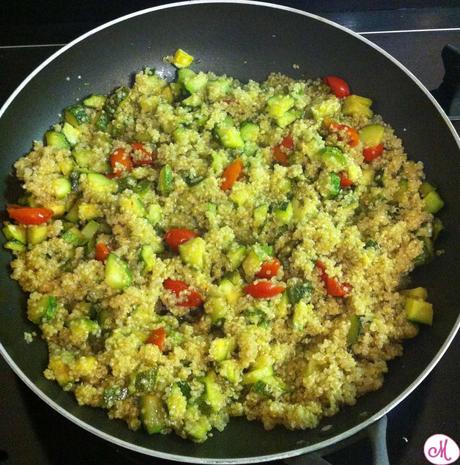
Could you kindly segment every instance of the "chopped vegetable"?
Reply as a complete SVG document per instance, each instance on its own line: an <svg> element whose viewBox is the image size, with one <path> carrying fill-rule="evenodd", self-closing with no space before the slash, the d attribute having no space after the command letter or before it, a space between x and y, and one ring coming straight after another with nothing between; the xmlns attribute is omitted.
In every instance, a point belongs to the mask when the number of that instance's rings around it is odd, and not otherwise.
<svg viewBox="0 0 460 465"><path fill-rule="evenodd" d="M277 275L281 267L281 263L278 259L274 258L272 259L264 262L257 273L256 272L255 277L263 279L269 279Z"/></svg>
<svg viewBox="0 0 460 465"><path fill-rule="evenodd" d="M378 145L382 143L383 138L384 134L384 127L379 124L371 124L363 127L359 131L359 138L365 147L373 147Z"/></svg>
<svg viewBox="0 0 460 465"><path fill-rule="evenodd" d="M178 68L185 68L191 65L193 61L194 57L189 54L183 50L179 48L180 49L177 49L173 57L172 64Z"/></svg>
<svg viewBox="0 0 460 465"><path fill-rule="evenodd" d="M149 151L145 148L144 144L137 142L130 144L134 152L131 158L132 159L132 163L134 167L141 166L151 166L157 156L153 152Z"/></svg>
<svg viewBox="0 0 460 465"><path fill-rule="evenodd" d="M381 156L383 154L384 148L383 144L378 144L378 145L371 147L365 147L363 150L363 156L366 162L370 162Z"/></svg>
<svg viewBox="0 0 460 465"><path fill-rule="evenodd" d="M433 308L431 304L423 300L408 297L405 302L406 318L410 321L427 325L432 325L433 319Z"/></svg>
<svg viewBox="0 0 460 465"><path fill-rule="evenodd" d="M112 288L121 290L126 288L130 286L132 282L132 276L127 263L120 258L115 253L111 252L108 256L105 267L105 280L106 284Z"/></svg>
<svg viewBox="0 0 460 465"><path fill-rule="evenodd" d="M12 240L17 241L23 244L27 243L27 234L28 228L27 230L22 226L11 224L6 224L2 231L7 240Z"/></svg>
<svg viewBox="0 0 460 465"><path fill-rule="evenodd" d="M52 130L45 132L45 137L46 145L49 146L54 147L58 149L69 149L70 145L66 138L64 134L53 130Z"/></svg>
<svg viewBox="0 0 460 465"><path fill-rule="evenodd" d="M324 82L328 85L336 97L341 98L346 97L350 95L350 89L348 83L340 77L330 75L323 78Z"/></svg>
<svg viewBox="0 0 460 465"><path fill-rule="evenodd" d="M226 167L222 175L221 189L225 191L231 189L236 181L240 178L243 172L244 167L242 162L240 159L236 159Z"/></svg>
<svg viewBox="0 0 460 465"><path fill-rule="evenodd" d="M117 148L110 156L110 163L112 168L113 176L118 177L129 171L133 170L133 165L132 160L129 154L122 148Z"/></svg>
<svg viewBox="0 0 460 465"><path fill-rule="evenodd" d="M179 306L191 308L198 307L204 302L200 294L195 290L191 288L185 282L178 280L174 280L167 278L163 283L164 288L170 291L175 294L178 300L177 305Z"/></svg>
<svg viewBox="0 0 460 465"><path fill-rule="evenodd" d="M320 272L321 279L322 279L326 286L327 294L333 297L344 297L348 296L352 288L350 284L346 283L341 284L339 281L334 278L329 277L329 276L325 270L325 265L321 262L317 260L316 266Z"/></svg>
<svg viewBox="0 0 460 465"><path fill-rule="evenodd" d="M346 115L363 116L368 118L372 117L373 113L370 107L372 104L372 100L365 97L360 96L356 95L350 95L344 99L342 109L343 113Z"/></svg>
<svg viewBox="0 0 460 465"><path fill-rule="evenodd" d="M432 191L427 194L424 198L425 208L426 211L432 214L436 213L443 208L444 204L444 202L440 196L436 191Z"/></svg>
<svg viewBox="0 0 460 465"><path fill-rule="evenodd" d="M95 246L95 258L96 260L104 262L106 260L110 253L110 249L106 244L102 242L98 242Z"/></svg>
<svg viewBox="0 0 460 465"><path fill-rule="evenodd" d="M287 136L283 138L280 144L273 147L273 154L275 161L281 165L285 166L289 164L289 155L292 151L294 147L294 141L291 136Z"/></svg>
<svg viewBox="0 0 460 465"><path fill-rule="evenodd" d="M347 188L353 186L353 181L348 177L347 173L343 172L341 172L340 174L339 172L340 180L340 187L343 188Z"/></svg>
<svg viewBox="0 0 460 465"><path fill-rule="evenodd" d="M53 211L47 208L20 207L14 206L8 206L7 210L9 216L19 224L30 225L36 225L48 222L53 216Z"/></svg>
<svg viewBox="0 0 460 465"><path fill-rule="evenodd" d="M165 196L169 194L172 190L173 184L173 173L171 167L168 165L164 165L160 171L158 183L158 189L160 193Z"/></svg>
<svg viewBox="0 0 460 465"><path fill-rule="evenodd" d="M179 245L180 245L198 236L196 232L183 228L172 228L165 233L164 240L168 244L169 248L175 252L179 252Z"/></svg>
<svg viewBox="0 0 460 465"><path fill-rule="evenodd" d="M347 125L338 123L333 121L326 121L326 125L329 131L332 132L337 133L340 140L346 140L346 141L350 147L354 147L359 144L360 138L358 132L353 128Z"/></svg>
<svg viewBox="0 0 460 465"><path fill-rule="evenodd" d="M199 269L203 268L205 251L206 247L206 243L203 238L199 237L195 237L179 245L179 252L182 259L184 263L192 266Z"/></svg>
<svg viewBox="0 0 460 465"><path fill-rule="evenodd" d="M348 346L350 346L356 343L358 339L362 329L362 319L358 316L353 314L350 318L350 324L349 329L347 335L347 342Z"/></svg>
<svg viewBox="0 0 460 465"><path fill-rule="evenodd" d="M148 344L153 344L155 345L163 352L166 338L166 332L164 327L160 327L151 331L150 335L147 338L145 342Z"/></svg>
<svg viewBox="0 0 460 465"><path fill-rule="evenodd" d="M255 298L266 299L275 297L285 291L285 286L265 280L256 281L249 285L244 288L245 293Z"/></svg>
<svg viewBox="0 0 460 465"><path fill-rule="evenodd" d="M287 296L290 304L297 304L300 300L305 299L308 301L310 299L313 288L310 281L305 281L301 282L297 282L287 288Z"/></svg>

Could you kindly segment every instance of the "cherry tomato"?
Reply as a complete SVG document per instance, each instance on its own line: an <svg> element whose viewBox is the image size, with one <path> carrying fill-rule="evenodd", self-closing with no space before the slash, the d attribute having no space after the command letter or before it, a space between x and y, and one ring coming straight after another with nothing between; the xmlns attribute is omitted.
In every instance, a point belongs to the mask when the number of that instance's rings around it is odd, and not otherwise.
<svg viewBox="0 0 460 465"><path fill-rule="evenodd" d="M164 350L164 346L166 337L166 332L164 327L160 327L151 331L150 335L146 339L145 343L149 344L153 344L157 346L162 352Z"/></svg>
<svg viewBox="0 0 460 465"><path fill-rule="evenodd" d="M179 301L177 304L179 306L191 308L199 307L203 302L201 295L195 290L191 288L185 282L178 280L174 280L167 278L163 283L164 288L174 293Z"/></svg>
<svg viewBox="0 0 460 465"><path fill-rule="evenodd" d="M106 244L102 242L98 242L95 246L95 256L96 260L101 261L105 261L110 253L110 249Z"/></svg>
<svg viewBox="0 0 460 465"><path fill-rule="evenodd" d="M274 258L268 261L267 261L262 264L260 270L254 275L258 278L264 278L269 279L277 275L278 272L281 267L281 263L278 259Z"/></svg>
<svg viewBox="0 0 460 465"><path fill-rule="evenodd" d="M365 147L363 150L363 155L366 162L370 162L379 157L383 154L384 147L382 143L372 147Z"/></svg>
<svg viewBox="0 0 460 465"><path fill-rule="evenodd" d="M289 153L294 147L294 142L293 137L289 135L284 137L280 144L273 147L272 152L273 150L273 155L277 163L286 167L289 163Z"/></svg>
<svg viewBox="0 0 460 465"><path fill-rule="evenodd" d="M329 86L331 90L338 98L342 98L346 97L350 95L350 91L349 86L346 81L336 76L327 76L323 78L325 83Z"/></svg>
<svg viewBox="0 0 460 465"><path fill-rule="evenodd" d="M51 219L53 215L53 211L49 209L45 208L19 207L13 206L9 206L7 209L10 218L14 219L17 223L27 225L37 225L45 223Z"/></svg>
<svg viewBox="0 0 460 465"><path fill-rule="evenodd" d="M110 161L112 168L113 176L118 177L122 175L126 171L131 171L133 167L132 159L128 153L122 148L117 148L110 156Z"/></svg>
<svg viewBox="0 0 460 465"><path fill-rule="evenodd" d="M341 284L339 281L334 278L329 277L326 271L326 266L320 261L316 261L316 267L320 270L321 278L325 284L326 288L327 294L333 297L345 297L351 292L352 288L351 284L345 283Z"/></svg>
<svg viewBox="0 0 460 465"><path fill-rule="evenodd" d="M344 172L342 172L339 174L340 178L340 186L343 188L347 188L352 186L353 184L353 182L348 177L346 173Z"/></svg>
<svg viewBox="0 0 460 465"><path fill-rule="evenodd" d="M164 239L166 243L167 243L171 250L177 252L179 245L188 241L189 240L198 236L198 234L193 231L187 229L179 228L172 228L165 233Z"/></svg>
<svg viewBox="0 0 460 465"><path fill-rule="evenodd" d="M240 159L236 159L226 167L222 175L222 179L221 190L228 190L232 188L234 184L240 177L243 171L244 165Z"/></svg>
<svg viewBox="0 0 460 465"><path fill-rule="evenodd" d="M244 289L245 293L253 297L266 299L274 297L278 295L284 291L285 287L282 285L271 282L271 281L264 280L254 282L248 285Z"/></svg>
<svg viewBox="0 0 460 465"><path fill-rule="evenodd" d="M147 150L142 143L135 142L130 145L135 153L135 157L132 157L132 162L134 166L152 165L156 157L156 154Z"/></svg>
<svg viewBox="0 0 460 465"><path fill-rule="evenodd" d="M354 147L360 143L359 133L355 129L347 125L334 122L331 122L328 127L331 132L335 132L339 133L339 138L342 140L340 133L344 133L346 136L348 145L351 147Z"/></svg>

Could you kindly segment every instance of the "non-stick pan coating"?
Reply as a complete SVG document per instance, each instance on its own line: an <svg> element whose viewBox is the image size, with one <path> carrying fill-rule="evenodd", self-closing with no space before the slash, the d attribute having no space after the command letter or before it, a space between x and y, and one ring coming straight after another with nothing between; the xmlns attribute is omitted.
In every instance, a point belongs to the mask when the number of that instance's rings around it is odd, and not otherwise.
<svg viewBox="0 0 460 465"><path fill-rule="evenodd" d="M145 66L153 67L168 78L174 75L174 69L161 60L180 46L197 57L196 68L231 75L243 80L263 80L269 72L276 71L298 78L335 74L347 79L355 93L373 98L375 111L381 114L403 140L410 158L424 161L428 179L438 187L447 204L441 215L446 229L439 244L446 252L429 265L413 273L413 283L426 287L435 309L435 325L431 328L423 328L417 338L406 343L404 356L392 362L383 389L365 396L353 407L344 408L341 413L323 421L319 428L309 431L289 431L281 427L267 433L259 423L233 419L226 429L200 446L172 435L149 436L142 431L132 432L121 422L108 420L104 411L87 407L78 407L72 395L64 392L55 384L44 379L42 372L47 362L47 350L43 342L25 343L23 333L35 329L25 318L25 296L8 276L9 253L1 251L0 308L0 339L6 352L23 374L46 396L77 419L102 433L166 458L187 457L186 461L234 459L260 460L274 454L291 454L296 450L333 440L343 433L350 433L365 420L385 409L422 374L449 337L458 316L459 202L457 194L460 175L459 150L452 129L421 88L404 70L380 52L355 36L324 21L286 9L243 3L222 3L218 4L189 4L151 11L117 22L90 35L58 55L27 83L5 110L0 122L2 141L0 145L1 185L7 199L13 200L14 184L8 178L13 162L29 150L33 139L39 139L47 128L57 120L62 108L90 93L106 93L119 83L129 83L134 73ZM326 432L321 432L321 426L334 425Z"/></svg>

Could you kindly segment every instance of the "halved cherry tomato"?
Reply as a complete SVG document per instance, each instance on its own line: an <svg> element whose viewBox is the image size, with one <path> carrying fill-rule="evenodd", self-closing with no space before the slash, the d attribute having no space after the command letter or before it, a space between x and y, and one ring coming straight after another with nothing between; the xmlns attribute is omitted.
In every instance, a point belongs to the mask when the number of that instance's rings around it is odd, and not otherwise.
<svg viewBox="0 0 460 465"><path fill-rule="evenodd" d="M264 278L269 279L277 275L278 272L281 267L281 263L278 259L274 258L270 260L265 262L264 262L259 270L255 275L258 278Z"/></svg>
<svg viewBox="0 0 460 465"><path fill-rule="evenodd" d="M159 351L163 351L166 337L166 332L164 327L153 329L150 334L146 339L145 343L149 344L153 344L157 346L161 350Z"/></svg>
<svg viewBox="0 0 460 465"><path fill-rule="evenodd" d="M240 159L236 159L226 167L222 175L222 179L221 190L228 190L232 188L234 184L239 178L243 172L244 166Z"/></svg>
<svg viewBox="0 0 460 465"><path fill-rule="evenodd" d="M360 140L358 132L353 128L347 125L334 122L330 122L328 126L329 131L339 133L339 138L342 140L340 133L346 134L347 142L350 147L354 147L359 144Z"/></svg>
<svg viewBox="0 0 460 465"><path fill-rule="evenodd" d="M136 142L131 144L132 149L136 152L134 157L132 157L132 162L134 166L152 165L152 164L156 157L156 154L153 152L149 152L142 143Z"/></svg>
<svg viewBox="0 0 460 465"><path fill-rule="evenodd" d="M345 172L341 172L340 174L339 172L340 180L340 186L343 188L347 188L353 185L353 182L348 177L346 173Z"/></svg>
<svg viewBox="0 0 460 465"><path fill-rule="evenodd" d="M199 307L203 302L201 295L197 291L193 289L184 282L179 280L174 280L167 278L163 283L164 288L174 293L179 300L177 304L179 306L191 308Z"/></svg>
<svg viewBox="0 0 460 465"><path fill-rule="evenodd" d="M40 224L45 223L51 219L53 215L53 211L49 209L45 208L19 207L13 206L7 206L8 215L18 223L26 225L36 225Z"/></svg>
<svg viewBox="0 0 460 465"><path fill-rule="evenodd" d="M110 249L106 244L102 242L98 242L95 246L95 256L96 260L101 261L105 261L110 253Z"/></svg>
<svg viewBox="0 0 460 465"><path fill-rule="evenodd" d="M336 76L324 76L323 80L331 89L331 90L338 98L342 98L346 97L350 95L350 91L349 86L346 81Z"/></svg>
<svg viewBox="0 0 460 465"><path fill-rule="evenodd" d="M352 288L351 284L345 283L341 284L335 279L328 276L325 265L320 261L316 261L316 267L320 270L321 278L325 284L326 288L327 294L333 297L345 297L351 292Z"/></svg>
<svg viewBox="0 0 460 465"><path fill-rule="evenodd" d="M193 231L187 229L179 228L172 228L165 233L164 240L173 251L177 252L179 245L188 241L189 240L198 236L198 234Z"/></svg>
<svg viewBox="0 0 460 465"><path fill-rule="evenodd" d="M117 148L110 156L110 161L112 169L113 176L118 177L122 175L126 171L131 171L133 167L132 159L128 153L122 148Z"/></svg>
<svg viewBox="0 0 460 465"><path fill-rule="evenodd" d="M289 135L284 137L280 144L273 147L272 152L273 150L273 155L275 159L279 164L284 166L288 165L289 161L289 153L294 147L294 142L293 137Z"/></svg>
<svg viewBox="0 0 460 465"><path fill-rule="evenodd" d="M274 297L280 294L285 290L285 286L271 282L271 281L264 280L254 282L248 285L244 288L245 293L253 297L266 299Z"/></svg>
<svg viewBox="0 0 460 465"><path fill-rule="evenodd" d="M366 162L370 162L379 157L382 155L384 148L383 144L378 144L378 145L371 147L365 147L363 150L363 155Z"/></svg>

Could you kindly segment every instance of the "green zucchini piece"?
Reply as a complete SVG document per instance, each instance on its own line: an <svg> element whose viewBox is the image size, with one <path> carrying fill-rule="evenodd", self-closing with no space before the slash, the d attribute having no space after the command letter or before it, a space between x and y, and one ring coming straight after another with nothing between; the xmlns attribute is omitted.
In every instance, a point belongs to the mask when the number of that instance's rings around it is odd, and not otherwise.
<svg viewBox="0 0 460 465"><path fill-rule="evenodd" d="M67 177L59 177L53 180L53 188L54 194L57 199L64 199L71 191L72 190L71 183Z"/></svg>
<svg viewBox="0 0 460 465"><path fill-rule="evenodd" d="M275 122L279 127L284 128L291 124L301 116L301 112L296 110L290 110L275 118Z"/></svg>
<svg viewBox="0 0 460 465"><path fill-rule="evenodd" d="M219 365L219 374L224 378L231 382L231 383L236 384L239 382L241 375L241 370L236 360L229 359L231 360L223 360Z"/></svg>
<svg viewBox="0 0 460 465"><path fill-rule="evenodd" d="M304 281L302 282L297 282L288 286L286 294L290 304L294 305L303 299L309 302L313 288L311 281Z"/></svg>
<svg viewBox="0 0 460 465"><path fill-rule="evenodd" d="M118 187L116 181L112 180L101 174L97 173L87 173L87 183L91 190L102 193L102 192L113 193L117 191Z"/></svg>
<svg viewBox="0 0 460 465"><path fill-rule="evenodd" d="M357 95L351 95L343 99L342 110L343 114L348 115L363 116L369 118L371 118L373 114L372 110L370 108L373 103L371 99Z"/></svg>
<svg viewBox="0 0 460 465"><path fill-rule="evenodd" d="M29 301L27 313L29 320L36 324L38 324L51 321L55 316L57 312L58 306L57 298L54 296L44 296L37 301Z"/></svg>
<svg viewBox="0 0 460 465"><path fill-rule="evenodd" d="M204 257L206 249L206 243L202 237L196 237L180 245L179 246L179 252L182 259L184 263L192 266L199 269L203 268L204 262Z"/></svg>
<svg viewBox="0 0 460 465"><path fill-rule="evenodd" d="M232 245L232 247L228 250L227 254L228 262L230 266L230 270L232 271L237 269L241 264L245 258L246 254L246 248L243 246L236 243Z"/></svg>
<svg viewBox="0 0 460 465"><path fill-rule="evenodd" d="M20 253L25 251L26 249L26 245L20 242L16 241L12 240L14 241L9 241L4 244L4 248L12 251L13 252Z"/></svg>
<svg viewBox="0 0 460 465"><path fill-rule="evenodd" d="M427 182L423 182L420 187L419 190L420 193L423 198L431 192L435 192L436 190L436 188L434 186Z"/></svg>
<svg viewBox="0 0 460 465"><path fill-rule="evenodd" d="M2 230L5 237L8 240L16 241L21 243L24 244L27 242L27 237L26 230L27 229L22 226L12 224L8 223L10 224L6 224Z"/></svg>
<svg viewBox="0 0 460 465"><path fill-rule="evenodd" d="M124 387L116 386L117 385L106 388L103 393L103 399L102 406L105 408L110 408L114 406L117 402L126 399L128 393L128 389Z"/></svg>
<svg viewBox="0 0 460 465"><path fill-rule="evenodd" d="M86 239L82 234L80 230L76 227L72 227L66 231L65 232L62 236L63 239L68 243L76 247L82 246L86 244L87 240Z"/></svg>
<svg viewBox="0 0 460 465"><path fill-rule="evenodd" d="M98 231L100 226L99 223L93 220L90 220L83 228L81 231L81 236L88 241L92 239Z"/></svg>
<svg viewBox="0 0 460 465"><path fill-rule="evenodd" d="M67 140L72 146L76 144L78 142L80 135L80 131L76 128L69 124L69 123L65 122L62 129L62 132L65 136Z"/></svg>
<svg viewBox="0 0 460 465"><path fill-rule="evenodd" d="M384 127L379 124L372 124L363 127L359 131L359 136L362 143L365 147L373 147L382 143L383 138L384 134Z"/></svg>
<svg viewBox="0 0 460 465"><path fill-rule="evenodd" d="M424 198L425 208L426 211L432 214L435 214L444 207L444 202L440 196L436 191L432 191L427 194Z"/></svg>
<svg viewBox="0 0 460 465"><path fill-rule="evenodd" d="M350 318L350 324L349 329L347 335L347 346L351 346L356 343L358 339L362 329L362 318L357 315L352 315Z"/></svg>
<svg viewBox="0 0 460 465"><path fill-rule="evenodd" d="M255 208L253 216L254 220L254 225L257 229L263 226L267 218L269 208L267 204L263 204Z"/></svg>
<svg viewBox="0 0 460 465"><path fill-rule="evenodd" d="M153 226L157 224L161 221L162 217L162 210L160 205L156 204L153 204L148 207L147 214L147 218Z"/></svg>
<svg viewBox="0 0 460 465"><path fill-rule="evenodd" d="M215 412L220 411L225 405L225 398L223 394L219 385L216 380L216 376L214 372L209 372L203 380L205 385L205 401L211 408Z"/></svg>
<svg viewBox="0 0 460 465"><path fill-rule="evenodd" d="M249 281L253 279L255 274L258 272L263 262L263 260L252 248L242 263L242 267L246 278Z"/></svg>
<svg viewBox="0 0 460 465"><path fill-rule="evenodd" d="M104 95L98 95L94 94L90 96L83 100L83 104L88 107L93 108L99 110L103 108L106 101L106 96Z"/></svg>
<svg viewBox="0 0 460 465"><path fill-rule="evenodd" d="M431 326L433 321L433 309L432 304L422 300L418 299L409 298L406 299L405 304L406 318L411 322L423 324Z"/></svg>
<svg viewBox="0 0 460 465"><path fill-rule="evenodd" d="M426 300L428 296L428 293L426 288L420 287L419 287L411 289L407 289L400 291L400 294L405 296L405 297L422 300Z"/></svg>
<svg viewBox="0 0 460 465"><path fill-rule="evenodd" d="M65 136L63 133L52 130L45 132L45 139L46 145L60 149L69 149L70 145Z"/></svg>
<svg viewBox="0 0 460 465"><path fill-rule="evenodd" d="M322 160L326 166L330 171L342 171L346 167L347 161L345 156L341 150L336 147L327 146L320 150L319 153Z"/></svg>
<svg viewBox="0 0 460 465"><path fill-rule="evenodd" d="M260 380L264 380L272 376L273 376L273 369L272 365L268 360L263 357L259 357L256 361L254 365L243 377L243 384L254 384Z"/></svg>
<svg viewBox="0 0 460 465"><path fill-rule="evenodd" d="M132 282L132 276L127 263L115 254L110 252L105 265L105 281L108 286L114 289L124 289L130 286Z"/></svg>
<svg viewBox="0 0 460 465"><path fill-rule="evenodd" d="M77 223L79 219L79 213L78 215L79 209L79 204L77 201L68 212L65 217L66 220L73 223Z"/></svg>
<svg viewBox="0 0 460 465"><path fill-rule="evenodd" d="M153 271L155 264L155 254L154 249L152 245L146 245L142 246L140 255L143 262L143 268L144 272L149 272Z"/></svg>
<svg viewBox="0 0 460 465"><path fill-rule="evenodd" d="M66 108L64 111L64 117L65 121L74 127L78 127L82 124L87 123L91 120L84 106L79 104L77 104Z"/></svg>
<svg viewBox="0 0 460 465"><path fill-rule="evenodd" d="M216 362L220 362L230 357L232 353L236 346L234 338L215 338L211 343L209 351L210 358Z"/></svg>
<svg viewBox="0 0 460 465"><path fill-rule="evenodd" d="M245 122L241 125L240 130L240 134L242 138L245 142L256 142L258 138L260 129L258 125L254 123L250 122Z"/></svg>
<svg viewBox="0 0 460 465"><path fill-rule="evenodd" d="M155 394L145 394L140 399L140 414L143 425L148 434L154 434L163 432L166 428L166 412L160 398Z"/></svg>
<svg viewBox="0 0 460 465"><path fill-rule="evenodd" d="M295 100L291 96L287 95L276 95L269 98L267 102L268 112L271 117L277 118L281 116L291 109L295 105Z"/></svg>
<svg viewBox="0 0 460 465"><path fill-rule="evenodd" d="M236 149L240 149L244 147L244 142L239 131L236 127L232 126L219 126L216 130L216 134L217 134L223 146L227 148Z"/></svg>
<svg viewBox="0 0 460 465"><path fill-rule="evenodd" d="M151 369L145 370L137 373L135 376L134 386L137 393L148 393L154 391L156 385L157 377L157 371L156 367Z"/></svg>
<svg viewBox="0 0 460 465"><path fill-rule="evenodd" d="M104 111L107 113L108 117L112 118L120 104L128 97L130 89L127 87L122 86L114 90L106 99L104 107Z"/></svg>
<svg viewBox="0 0 460 465"><path fill-rule="evenodd" d="M164 165L160 171L158 183L158 189L161 195L166 196L172 191L173 187L173 173L171 167L168 165Z"/></svg>
<svg viewBox="0 0 460 465"><path fill-rule="evenodd" d="M289 224L292 220L293 216L293 208L291 202L283 202L275 208L273 212L275 220L278 225L285 225Z"/></svg>
<svg viewBox="0 0 460 465"><path fill-rule="evenodd" d="M45 224L41 224L43 225L38 225L29 227L27 230L27 240L29 244L34 245L38 244L46 240L48 232L48 226Z"/></svg>
<svg viewBox="0 0 460 465"><path fill-rule="evenodd" d="M293 318L293 325L294 329L299 330L303 330L309 319L311 319L313 312L313 308L312 304L306 303L301 299L294 307Z"/></svg>

